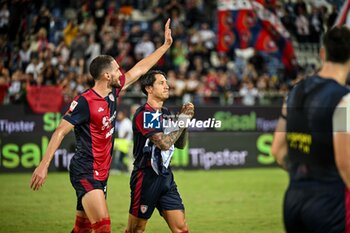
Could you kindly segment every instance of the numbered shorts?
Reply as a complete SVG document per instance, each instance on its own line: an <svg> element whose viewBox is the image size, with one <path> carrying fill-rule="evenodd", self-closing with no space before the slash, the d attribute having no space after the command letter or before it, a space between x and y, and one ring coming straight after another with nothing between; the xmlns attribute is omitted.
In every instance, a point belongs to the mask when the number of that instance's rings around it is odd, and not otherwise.
<svg viewBox="0 0 350 233"><path fill-rule="evenodd" d="M160 214L165 210L184 210L184 206L176 185L173 175L171 171L166 175L158 175L153 171L151 167L149 167L142 169L138 170L134 170L131 175L130 183L131 193L131 199L129 213L136 217L146 219L150 218L155 208L157 208Z"/></svg>

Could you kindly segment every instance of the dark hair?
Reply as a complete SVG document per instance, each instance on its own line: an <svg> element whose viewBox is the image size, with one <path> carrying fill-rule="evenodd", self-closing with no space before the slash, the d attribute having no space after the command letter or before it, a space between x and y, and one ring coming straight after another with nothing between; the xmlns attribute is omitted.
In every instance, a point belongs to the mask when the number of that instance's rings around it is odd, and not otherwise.
<svg viewBox="0 0 350 233"><path fill-rule="evenodd" d="M340 27L334 27L328 30L325 34L322 41L325 48L326 54L326 61L327 61L344 64L345 63L350 59L350 30L344 26Z"/></svg>
<svg viewBox="0 0 350 233"><path fill-rule="evenodd" d="M166 74L163 72L159 70L153 70L149 71L140 78L141 88L142 92L147 95L148 95L147 90L146 92L146 87L149 86L153 86L154 83L156 79L155 76L156 74L160 74L164 76L166 79Z"/></svg>
<svg viewBox="0 0 350 233"><path fill-rule="evenodd" d="M111 63L115 60L114 58L108 55L100 55L98 56L92 60L92 61L89 68L90 73L94 80L98 80L101 74L107 69L111 67Z"/></svg>

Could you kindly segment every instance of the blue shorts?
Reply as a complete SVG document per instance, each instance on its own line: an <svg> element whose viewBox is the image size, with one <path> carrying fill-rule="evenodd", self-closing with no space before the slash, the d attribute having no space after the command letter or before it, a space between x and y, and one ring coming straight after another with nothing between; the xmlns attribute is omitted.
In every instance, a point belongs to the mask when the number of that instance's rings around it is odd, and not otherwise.
<svg viewBox="0 0 350 233"><path fill-rule="evenodd" d="M70 173L70 177L71 183L74 188L76 192L77 200L77 205L76 209L81 211L85 211L84 210L82 203L82 197L87 193L95 189L99 189L103 190L106 199L107 195L107 180L103 181L93 180L95 179L83 177L78 177L71 174Z"/></svg>
<svg viewBox="0 0 350 233"><path fill-rule="evenodd" d="M157 175L150 166L145 168L137 170L135 170L132 172L130 180L131 198L129 213L136 217L145 219L149 219L153 213L154 209L157 208L160 213L165 210L184 210L184 206L176 185L173 175L171 171L166 175Z"/></svg>

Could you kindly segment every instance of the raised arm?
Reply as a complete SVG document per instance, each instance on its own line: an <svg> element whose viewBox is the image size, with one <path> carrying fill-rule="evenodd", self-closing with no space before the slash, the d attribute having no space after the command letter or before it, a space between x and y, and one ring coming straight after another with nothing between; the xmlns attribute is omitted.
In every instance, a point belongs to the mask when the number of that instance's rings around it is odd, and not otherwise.
<svg viewBox="0 0 350 233"><path fill-rule="evenodd" d="M50 163L53 158L55 152L60 145L62 141L66 134L70 132L74 127L74 125L63 119L53 134L51 138L44 156L38 167L37 167L33 173L30 184L30 188L34 190L39 190L44 183L47 177L48 169Z"/></svg>
<svg viewBox="0 0 350 233"><path fill-rule="evenodd" d="M165 25L164 38L165 38L164 43L164 44L147 57L141 60L134 66L128 71L125 73L126 81L124 86L122 90L124 90L129 87L128 86L132 84L136 81L144 74L154 66L158 61L166 52L170 47L173 41L171 34L170 23L170 19L168 19Z"/></svg>

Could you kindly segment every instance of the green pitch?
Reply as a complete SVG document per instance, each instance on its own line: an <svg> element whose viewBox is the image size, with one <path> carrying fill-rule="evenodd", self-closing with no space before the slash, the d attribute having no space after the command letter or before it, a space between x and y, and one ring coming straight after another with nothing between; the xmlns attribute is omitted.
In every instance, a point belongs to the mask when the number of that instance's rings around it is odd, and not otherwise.
<svg viewBox="0 0 350 233"><path fill-rule="evenodd" d="M186 208L186 216L191 233L201 233L205 232L216 233L243 233L248 232L263 233L278 233L283 232L282 217L282 204L283 194L288 182L287 173L277 168L269 169L251 169L216 171L175 171L175 178ZM0 233L69 233L73 227L75 219L75 208L76 202L75 193L70 183L68 173L51 173L42 190L36 192L29 190L29 182L31 174L6 174L0 175ZM108 184L108 203L112 224L112 232L123 232L127 222L129 203L129 175L122 174L120 175L111 175ZM156 210L148 224L146 232L155 233L169 232L166 224Z"/></svg>

